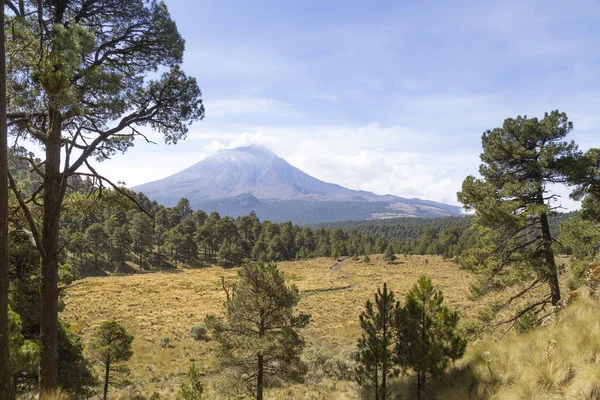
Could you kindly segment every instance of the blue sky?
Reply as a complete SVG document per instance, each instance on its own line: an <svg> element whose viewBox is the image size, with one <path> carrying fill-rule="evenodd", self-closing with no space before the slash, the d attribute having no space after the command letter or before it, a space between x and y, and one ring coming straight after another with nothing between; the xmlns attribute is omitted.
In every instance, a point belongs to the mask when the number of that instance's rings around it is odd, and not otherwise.
<svg viewBox="0 0 600 400"><path fill-rule="evenodd" d="M481 132L501 125L504 118L519 115L540 116L553 109L565 110L576 126L571 136L583 149L600 145L600 1L593 0L563 1L257 1L213 1L165 0L186 43L184 70L197 78L205 99L206 119L192 126L187 140L175 146L138 144L133 150L102 165L104 173L131 186L167 176L194 163L221 148L257 143L271 148L294 165L319 178L353 188L410 197L419 197L456 204L456 193L466 175L478 172ZM565 205L571 208L575 205L565 199Z"/></svg>

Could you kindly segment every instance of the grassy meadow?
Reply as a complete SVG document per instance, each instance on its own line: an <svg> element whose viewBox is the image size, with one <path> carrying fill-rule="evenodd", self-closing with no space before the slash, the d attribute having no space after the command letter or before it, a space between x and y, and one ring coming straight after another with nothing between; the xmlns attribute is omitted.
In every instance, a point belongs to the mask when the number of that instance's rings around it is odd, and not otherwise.
<svg viewBox="0 0 600 400"><path fill-rule="evenodd" d="M163 272L82 279L66 291L63 319L87 341L94 328L103 321L113 319L124 325L135 338L133 344L134 355L128 363L135 384L128 389L112 392L122 398L129 398L139 392L146 396L157 393L164 398L174 398L189 366L194 362L205 375L205 392L209 398L214 398L209 385L219 375L214 368L212 352L216 343L209 341L196 341L190 335L190 328L210 313L221 314L226 296L221 284L221 276L229 284L236 279L237 269L224 269L220 266L198 269L181 269ZM377 288L385 281L401 301L421 274L427 274L443 292L448 305L459 312L464 324L474 318L485 304L468 299L471 275L452 262L436 256L400 256L393 264L385 263L380 255L374 255L369 264L347 258L340 260L325 258L278 263L288 283L296 285L301 293L300 310L312 314L312 321L303 333L306 341L305 354L323 353L330 357L348 358L360 334L359 317L366 300L372 298ZM355 399L361 397L359 389L354 382L321 377L312 370L306 384L270 389L266 394L267 398ZM168 337L171 343L165 349L159 346L160 337ZM406 391L399 380L397 391L401 393Z"/></svg>

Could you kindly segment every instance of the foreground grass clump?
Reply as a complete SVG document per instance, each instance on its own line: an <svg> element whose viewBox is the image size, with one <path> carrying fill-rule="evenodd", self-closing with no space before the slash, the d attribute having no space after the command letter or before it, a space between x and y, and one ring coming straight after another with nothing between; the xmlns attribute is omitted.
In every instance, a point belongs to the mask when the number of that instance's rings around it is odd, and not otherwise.
<svg viewBox="0 0 600 400"><path fill-rule="evenodd" d="M473 345L468 351L466 355L449 374L432 389L432 398L443 399L519 399L523 400L546 399L600 399L600 303L597 299L589 298L578 300L556 315L554 320L547 325L522 334L516 334L504 341L488 341ZM405 389L400 381L395 389L401 393Z"/></svg>

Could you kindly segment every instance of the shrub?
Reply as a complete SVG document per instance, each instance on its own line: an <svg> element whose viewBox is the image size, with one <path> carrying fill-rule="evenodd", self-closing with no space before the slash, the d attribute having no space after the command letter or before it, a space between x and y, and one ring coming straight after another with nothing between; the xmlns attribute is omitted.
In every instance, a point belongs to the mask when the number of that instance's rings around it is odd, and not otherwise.
<svg viewBox="0 0 600 400"><path fill-rule="evenodd" d="M353 380L355 376L356 364L355 360L354 349L347 349L341 353L334 356L322 349L318 348L311 348L303 353L302 360L306 363L308 371L305 380L314 384L318 383L325 378L337 380Z"/></svg>
<svg viewBox="0 0 600 400"><path fill-rule="evenodd" d="M204 324L200 323L198 324L193 325L190 331L191 336L196 340L205 340L205 341L209 339L208 334L208 330Z"/></svg>
<svg viewBox="0 0 600 400"><path fill-rule="evenodd" d="M159 345L161 348L165 348L169 347L170 343L170 339L168 336L164 336L160 338Z"/></svg>
<svg viewBox="0 0 600 400"><path fill-rule="evenodd" d="M185 400L201 400L203 391L203 386L200 379L201 375L193 363L189 370L187 375L187 379L180 387L180 397Z"/></svg>

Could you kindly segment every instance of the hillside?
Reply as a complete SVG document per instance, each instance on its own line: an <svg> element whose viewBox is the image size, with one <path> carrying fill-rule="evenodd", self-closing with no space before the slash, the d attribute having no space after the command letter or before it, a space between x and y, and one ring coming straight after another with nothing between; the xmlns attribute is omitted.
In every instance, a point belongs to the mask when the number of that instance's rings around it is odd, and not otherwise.
<svg viewBox="0 0 600 400"><path fill-rule="evenodd" d="M63 318L70 324L70 328L82 334L85 342L93 329L102 321L114 319L123 324L135 337L133 344L134 355L129 364L138 389L148 396L155 391L170 399L193 361L205 373L207 386L216 376L211 351L216 347L214 342L194 341L189 334L191 326L202 321L206 314L221 312L225 297L219 277L224 276L228 283L235 279L237 269L210 268L188 269L169 272L83 279L66 292ZM466 316L475 316L480 306L467 299L469 274L459 269L457 265L437 257L402 257L393 264L386 264L377 255L369 265L349 259L339 262L331 258L279 263L288 283L297 285L301 293L300 310L312 314L312 321L304 332L307 345L305 354L321 353L349 362L349 353L353 350L360 332L358 317L364 305L384 279L402 298L422 273L428 273L444 292L450 305ZM315 398L358 398L358 389L354 382L324 380L304 386L297 386L292 389L299 396L291 398L304 398L300 393L322 393ZM162 336L170 337L171 345L163 350L158 344ZM275 388L266 398L272 398L279 392Z"/></svg>
<svg viewBox="0 0 600 400"><path fill-rule="evenodd" d="M517 400L588 400L600 398L600 323L599 302L597 298L577 299L547 325L520 335L515 335L504 341L488 341L472 346L453 372L437 383L434 389L437 393L434 399L455 400L469 399L478 400L496 399ZM396 385L395 392L404 393L406 389L403 385Z"/></svg>
<svg viewBox="0 0 600 400"><path fill-rule="evenodd" d="M213 362L214 342L192 340L189 329L210 313L221 313L225 295L221 287L221 275L228 284L234 281L237 269L210 267L201 269L180 269L169 272L95 278L86 278L66 291L63 319L87 341L93 329L102 321L114 319L125 326L136 337L133 343L134 355L128 364L132 370L133 389L121 393L123 398L133 390L148 396L155 392L166 398L173 397L189 366L194 363L206 374L204 381L211 399L210 383L219 376ZM266 398L360 399L360 391L351 377L354 368L351 354L360 334L358 315L381 283L386 281L401 300L421 274L427 274L442 291L449 305L460 313L462 326L468 325L484 307L484 303L469 301L468 296L471 275L455 264L444 260L440 257L402 256L392 264L383 262L380 256L373 256L370 264L345 258L340 261L328 258L278 263L288 283L297 285L301 293L300 310L312 314L312 321L303 333L307 343L303 358L309 363L310 372L304 385L294 385L269 390ZM166 348L159 347L160 337L170 337L170 345ZM398 390L402 390L402 380L400 380Z"/></svg>
<svg viewBox="0 0 600 400"><path fill-rule="evenodd" d="M460 207L419 199L408 199L391 195L377 195L371 192L348 189L336 184L324 182L305 173L262 146L249 146L233 149L221 150L184 170L163 179L133 187L132 190L143 193L150 198L166 206L173 206L183 197L187 198L193 208L235 217L255 211L260 218L275 221L290 221L299 224L405 216L438 217L461 214Z"/></svg>

